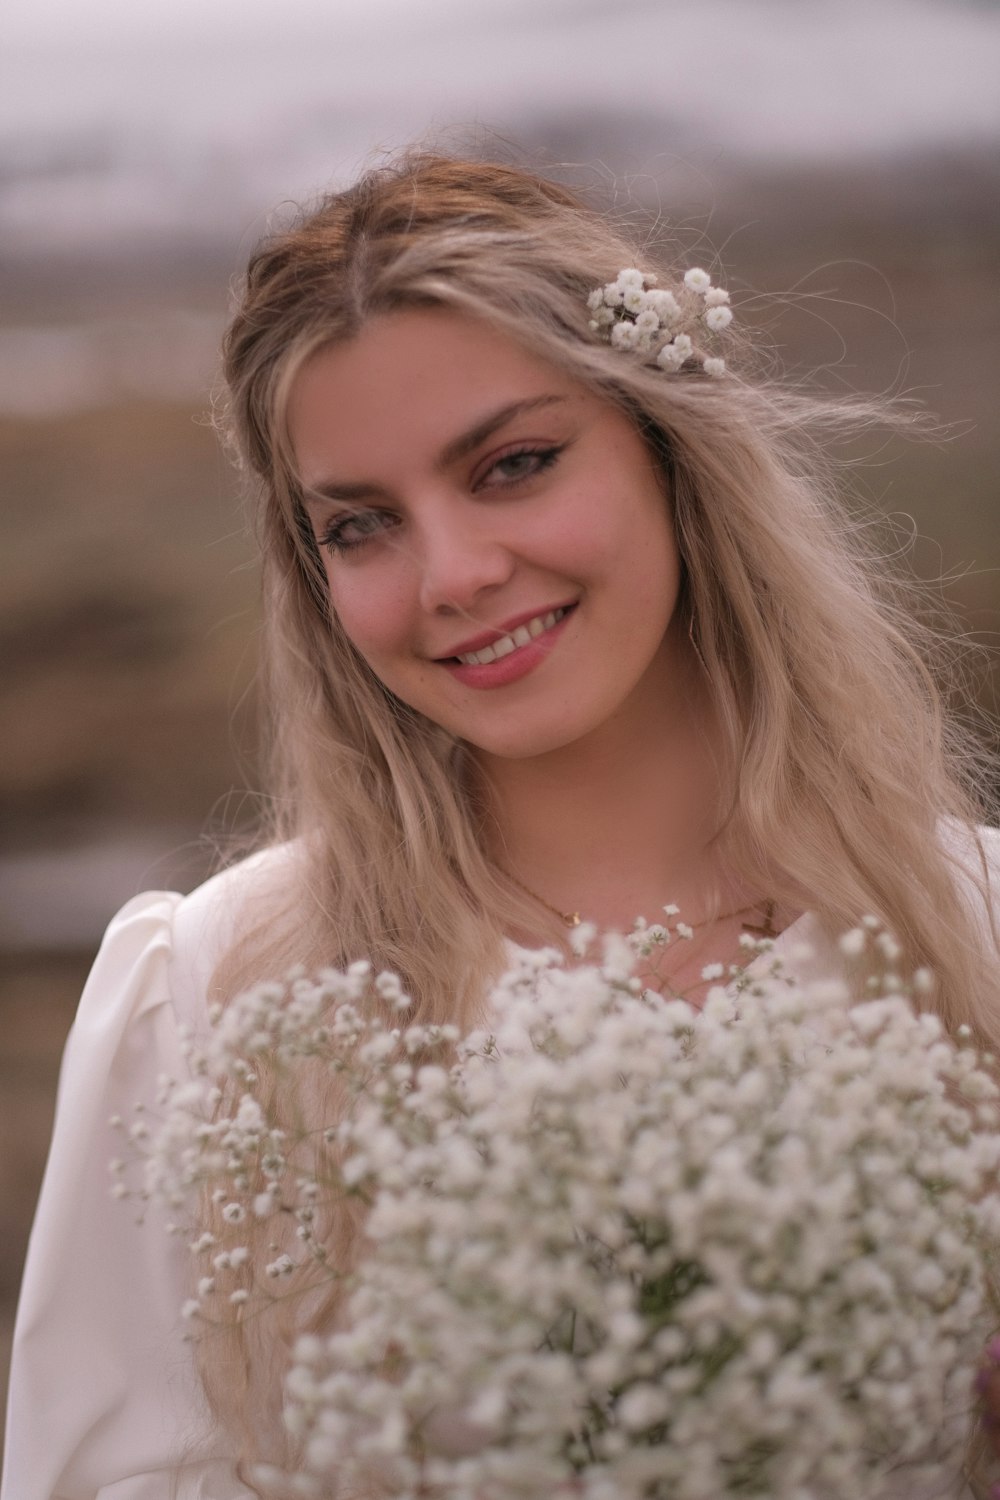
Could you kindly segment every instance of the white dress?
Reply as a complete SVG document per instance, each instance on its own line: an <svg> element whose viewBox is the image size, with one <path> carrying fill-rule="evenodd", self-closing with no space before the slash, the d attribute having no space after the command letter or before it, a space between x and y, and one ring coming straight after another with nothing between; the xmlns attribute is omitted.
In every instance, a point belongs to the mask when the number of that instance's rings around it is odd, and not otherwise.
<svg viewBox="0 0 1000 1500"><path fill-rule="evenodd" d="M28 1253L14 1340L2 1500L249 1500L249 1491L236 1480L226 1439L211 1429L180 1315L191 1270L185 1239L167 1234L153 1212L140 1228L129 1204L110 1199L108 1163L122 1148L109 1118L131 1116L136 1102L155 1100L158 1076L183 1069L177 1037L179 1025L204 1026L209 979L235 925L258 900L265 911L271 889L287 870L288 848L256 856L208 882L188 897L154 891L132 899L111 923L84 991L63 1060L53 1140ZM779 937L777 947L802 972L801 946L810 945L818 972L833 972L837 960L808 914ZM1000 833L986 829L990 858L1000 890Z"/></svg>
<svg viewBox="0 0 1000 1500"><path fill-rule="evenodd" d="M15 1329L2 1495L5 1500L249 1500L250 1492L236 1480L226 1440L212 1433L179 1311L188 1291L191 1257L185 1239L168 1235L156 1209L140 1228L132 1205L111 1199L109 1161L121 1152L121 1139L108 1123L115 1114L130 1119L136 1102L154 1102L158 1077L183 1070L178 1027L205 1025L206 997L217 959L227 946L238 912L267 897L273 876L280 879L288 851L276 849L216 876L188 897L158 891L137 896L111 922L91 972L66 1047L60 1077L54 1134L29 1247Z"/></svg>

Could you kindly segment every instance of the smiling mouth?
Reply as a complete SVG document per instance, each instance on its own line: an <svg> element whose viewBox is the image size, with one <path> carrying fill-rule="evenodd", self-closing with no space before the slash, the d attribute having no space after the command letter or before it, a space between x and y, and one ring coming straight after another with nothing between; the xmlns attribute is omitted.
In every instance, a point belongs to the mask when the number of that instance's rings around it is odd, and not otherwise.
<svg viewBox="0 0 1000 1500"><path fill-rule="evenodd" d="M446 659L466 665L486 665L496 661L527 645L563 619L573 606L569 605L538 615L482 649Z"/></svg>

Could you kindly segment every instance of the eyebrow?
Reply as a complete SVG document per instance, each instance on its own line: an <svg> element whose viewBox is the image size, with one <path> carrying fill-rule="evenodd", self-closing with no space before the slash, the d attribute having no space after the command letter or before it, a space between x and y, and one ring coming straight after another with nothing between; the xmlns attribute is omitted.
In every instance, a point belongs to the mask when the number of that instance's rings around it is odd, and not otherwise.
<svg viewBox="0 0 1000 1500"><path fill-rule="evenodd" d="M529 412L565 402L567 397L552 394L507 403L446 444L437 461L437 467L443 469L467 456L516 417ZM382 492L382 487L370 481L340 482L333 480L322 480L306 489L304 497L307 505L310 499L325 499L350 502Z"/></svg>

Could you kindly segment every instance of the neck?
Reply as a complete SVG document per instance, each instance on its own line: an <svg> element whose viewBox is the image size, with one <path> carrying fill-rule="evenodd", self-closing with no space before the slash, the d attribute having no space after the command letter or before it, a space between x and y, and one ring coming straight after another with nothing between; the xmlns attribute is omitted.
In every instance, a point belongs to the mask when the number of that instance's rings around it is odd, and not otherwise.
<svg viewBox="0 0 1000 1500"><path fill-rule="evenodd" d="M657 921L664 903L676 902L684 918L694 923L717 908L738 905L750 895L724 876L712 845L722 817L722 771L699 685L687 680L673 697L683 700L683 712L664 694L651 714L648 703L639 724L628 713L580 740L541 756L516 760L482 756L477 761L492 814L498 863L545 903L561 911L577 911L602 927L629 928L638 914Z"/></svg>

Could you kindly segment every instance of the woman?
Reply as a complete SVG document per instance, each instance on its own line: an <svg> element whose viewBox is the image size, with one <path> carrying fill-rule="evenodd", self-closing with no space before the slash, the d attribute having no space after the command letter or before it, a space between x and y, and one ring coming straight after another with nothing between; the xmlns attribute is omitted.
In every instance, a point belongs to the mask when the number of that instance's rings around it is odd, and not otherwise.
<svg viewBox="0 0 1000 1500"><path fill-rule="evenodd" d="M257 251L225 343L229 428L259 500L275 782L265 849L187 898L154 893L130 903L109 930L68 1049L56 1136L26 1275L14 1372L7 1499L163 1496L246 1495L232 1461L281 1456L280 1377L295 1330L333 1315L288 1299L272 1320L233 1326L199 1345L200 1385L176 1325L191 1260L181 1242L138 1231L106 1197L107 1117L155 1095L156 1075L178 1069L177 1026L205 1027L207 1004L297 963L313 966L365 956L404 975L422 1018L472 1023L509 942L564 941L575 915L615 928L676 902L694 935L671 951L666 982L697 999L704 963L737 959L744 930L812 940L822 963L828 937L873 910L899 935L907 961L937 974L933 1003L945 1022L1000 1043L989 867L1000 865L997 833L975 828L987 819L982 760L944 710L901 594L838 505L813 442L816 432L854 429L882 415L861 402L833 408L741 375L727 295L694 267L681 279L563 189L512 169L413 153L369 175ZM349 1262L357 1225L343 1224L334 1252Z"/></svg>

